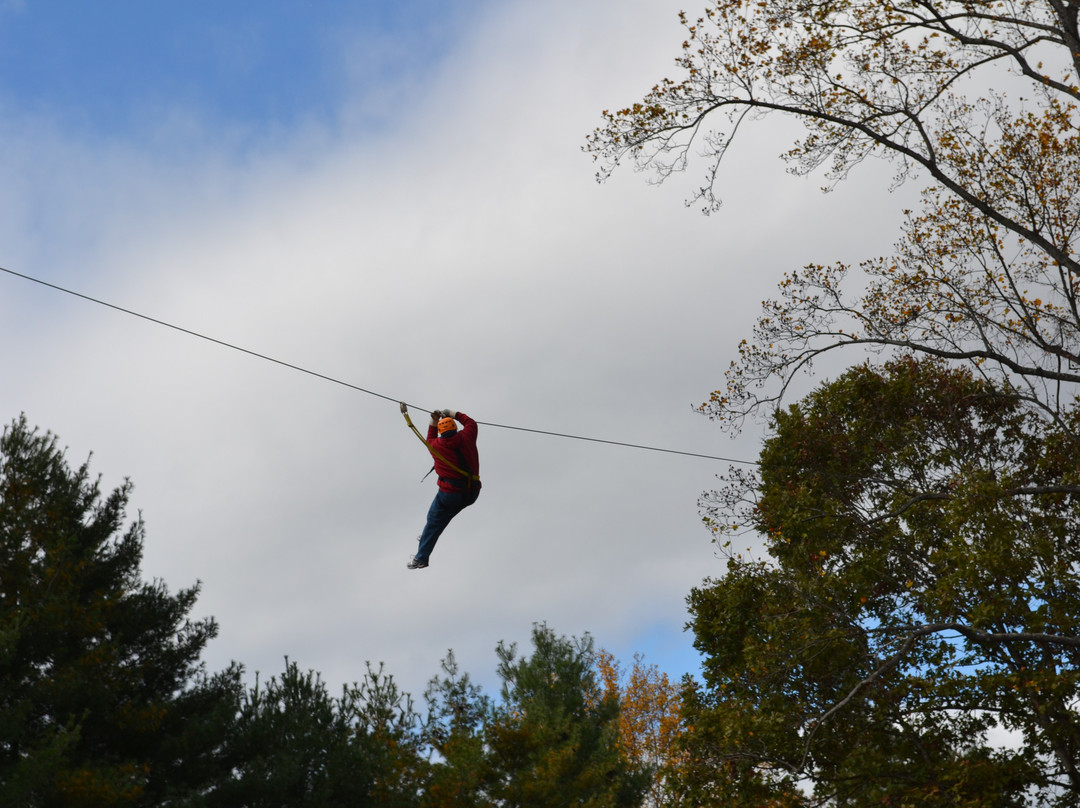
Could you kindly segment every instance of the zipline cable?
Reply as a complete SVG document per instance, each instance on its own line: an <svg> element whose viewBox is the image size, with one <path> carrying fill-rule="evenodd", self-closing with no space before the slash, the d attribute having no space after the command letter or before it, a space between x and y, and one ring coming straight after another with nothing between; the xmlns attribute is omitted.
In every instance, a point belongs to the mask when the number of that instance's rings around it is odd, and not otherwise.
<svg viewBox="0 0 1080 808"><path fill-rule="evenodd" d="M399 404L399 399L248 349L120 306L1 266L0 271L46 287L215 344L360 392ZM542 430L531 428L477 421L481 425L549 436L598 443L747 465L757 465L756 461L750 461L651 446ZM421 407L413 407L422 412L432 412Z"/></svg>
<svg viewBox="0 0 1080 808"><path fill-rule="evenodd" d="M396 399L278 359L182 327L57 285L0 266L0 271L25 279L44 286L174 330L225 347L337 384L371 395L397 403Z"/></svg>

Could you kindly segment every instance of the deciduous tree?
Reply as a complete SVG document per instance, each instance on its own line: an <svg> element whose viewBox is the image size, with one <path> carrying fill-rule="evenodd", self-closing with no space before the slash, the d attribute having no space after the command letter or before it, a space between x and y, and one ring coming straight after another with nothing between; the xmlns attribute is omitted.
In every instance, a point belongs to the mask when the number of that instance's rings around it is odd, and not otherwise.
<svg viewBox="0 0 1080 808"><path fill-rule="evenodd" d="M601 178L628 159L663 178L699 161L706 177L696 197L710 210L718 207L723 161L754 120L776 114L797 117L806 131L784 156L797 174L825 167L831 183L840 180L869 155L881 155L894 163L898 183L914 176L924 183L922 209L910 212L894 254L867 260L860 266L810 264L787 275L727 374L727 382L702 409L734 426L761 404L777 402L794 375L823 353L846 346L892 349L966 361L1055 416L1067 409L1080 379L1080 37L1080 3L1071 0L709 0L701 17L683 17L686 33L677 78L662 80L636 104L604 113L604 124L589 138L587 147L602 163Z"/></svg>
<svg viewBox="0 0 1080 808"><path fill-rule="evenodd" d="M1063 429L1052 428L1032 410L971 372L907 358L880 369L859 367L776 415L756 473L734 472L722 489L704 502L715 530L735 541L748 528L764 539L768 557L756 560L730 545L727 574L692 591L689 601L696 646L705 656L704 684L687 696L689 765L682 783L697 805L1080 805L1080 467L1067 431L1080 426L1076 409L1062 414Z"/></svg>
<svg viewBox="0 0 1080 808"><path fill-rule="evenodd" d="M680 804L678 798L667 787L670 778L676 775L682 763L682 755L675 746L684 726L681 716L681 687L670 682L668 676L655 665L646 665L642 657L636 654L629 672L608 652L602 651L597 656L597 666L604 689L604 697L617 699L619 706L619 742L623 753L631 764L651 773L652 781L643 806L672 806Z"/></svg>

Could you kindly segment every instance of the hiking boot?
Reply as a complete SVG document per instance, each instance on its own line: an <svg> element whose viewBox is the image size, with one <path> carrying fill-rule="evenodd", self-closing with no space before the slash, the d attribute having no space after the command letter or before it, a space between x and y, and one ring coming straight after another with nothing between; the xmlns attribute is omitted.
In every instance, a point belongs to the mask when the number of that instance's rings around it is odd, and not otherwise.
<svg viewBox="0 0 1080 808"><path fill-rule="evenodd" d="M412 556L407 564L407 569L420 569L428 567L428 562L419 560L414 556Z"/></svg>

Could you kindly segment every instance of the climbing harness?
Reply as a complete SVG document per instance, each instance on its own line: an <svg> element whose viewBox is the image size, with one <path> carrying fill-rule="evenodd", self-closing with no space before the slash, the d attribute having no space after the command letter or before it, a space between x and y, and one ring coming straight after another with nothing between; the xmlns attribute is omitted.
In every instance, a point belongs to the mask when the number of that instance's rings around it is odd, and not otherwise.
<svg viewBox="0 0 1080 808"><path fill-rule="evenodd" d="M421 442L425 444L431 454L436 458L461 475L466 481L466 492L471 490L473 481L479 482L480 477L465 469L463 469L451 462L441 453L422 435L412 422L405 402L400 402L400 408L403 415L408 426ZM462 465L466 465L463 459L461 461ZM430 470L424 479L432 472Z"/></svg>

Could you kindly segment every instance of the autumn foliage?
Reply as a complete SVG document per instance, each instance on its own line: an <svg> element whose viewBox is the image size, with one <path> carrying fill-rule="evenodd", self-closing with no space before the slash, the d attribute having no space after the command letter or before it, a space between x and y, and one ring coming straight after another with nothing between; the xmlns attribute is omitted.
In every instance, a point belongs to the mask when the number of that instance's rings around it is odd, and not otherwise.
<svg viewBox="0 0 1080 808"><path fill-rule="evenodd" d="M587 148L601 163L601 179L627 160L662 177L699 165L706 178L696 197L711 211L719 206L724 160L751 126L774 114L797 118L806 131L783 156L797 174L823 170L832 185L873 155L892 161L898 182L922 183L922 208L910 212L894 252L853 266L811 264L787 274L727 373L727 385L714 392L702 411L736 427L748 412L778 401L792 378L823 353L839 348L892 349L969 362L1053 415L1067 406L1080 379L1080 108L1080 5L1062 0L904 0L895 3L872 0L713 0L697 19L683 15L686 37L678 63L682 76L661 81L639 102L604 114L604 123L588 140Z"/></svg>
<svg viewBox="0 0 1080 808"><path fill-rule="evenodd" d="M681 756L676 745L683 728L682 708L682 687L671 683L668 676L654 665L646 665L642 657L637 654L628 673L612 654L601 650L596 663L602 682L605 697L616 700L619 705L619 741L623 755L636 766L643 768L653 774L646 805L679 805L678 797L668 788L670 779L679 773Z"/></svg>

